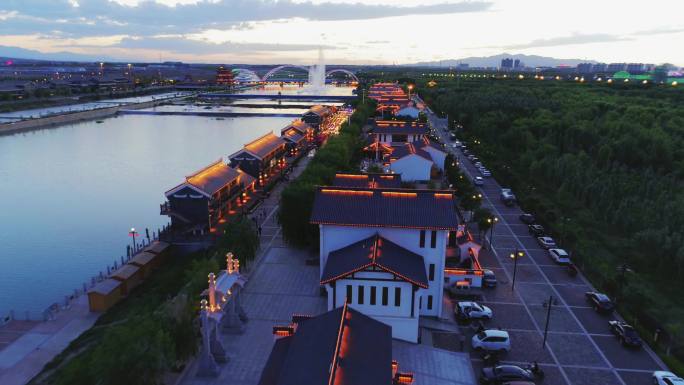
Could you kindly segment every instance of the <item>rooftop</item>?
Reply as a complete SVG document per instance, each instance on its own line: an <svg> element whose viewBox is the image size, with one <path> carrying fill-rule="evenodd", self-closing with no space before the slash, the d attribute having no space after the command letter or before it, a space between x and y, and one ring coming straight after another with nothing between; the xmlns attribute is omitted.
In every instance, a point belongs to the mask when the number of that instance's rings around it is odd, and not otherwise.
<svg viewBox="0 0 684 385"><path fill-rule="evenodd" d="M280 338L276 341L260 378L259 385L375 385L392 383L392 351L391 328L383 323L375 320L345 305L316 317L297 321L294 335Z"/></svg>
<svg viewBox="0 0 684 385"><path fill-rule="evenodd" d="M389 188L379 188L375 189L333 186L334 187L317 187L310 223L323 224L347 226L372 227L390 227L447 230L458 230L458 219L455 209L455 201L452 190L428 190Z"/></svg>
<svg viewBox="0 0 684 385"><path fill-rule="evenodd" d="M424 135L428 133L428 126L424 123L397 121L376 121L372 129L372 133L379 134L405 134Z"/></svg>
<svg viewBox="0 0 684 385"><path fill-rule="evenodd" d="M306 113L313 113L317 115L322 116L328 114L330 111L329 107L321 105L316 105L311 107L309 111Z"/></svg>
<svg viewBox="0 0 684 385"><path fill-rule="evenodd" d="M238 170L231 168L220 159L215 162L189 176L186 176L186 181L175 187L167 191L164 195L169 196L188 185L192 186L196 190L209 198L225 186L237 178L239 178L241 174Z"/></svg>
<svg viewBox="0 0 684 385"><path fill-rule="evenodd" d="M284 139L276 136L271 132L270 132L243 146L245 151L246 150L259 158L263 158L267 156L271 153L275 151L281 146L285 143ZM240 152L239 150L236 154Z"/></svg>
<svg viewBox="0 0 684 385"><path fill-rule="evenodd" d="M294 129L298 131L302 134L306 134L306 132L312 130L312 127L308 124L304 122L301 120L295 120L290 124L282 129L281 133L291 129Z"/></svg>
<svg viewBox="0 0 684 385"><path fill-rule="evenodd" d="M89 293L93 292L98 294L107 295L120 288L121 282L117 280L111 278L107 278L97 284L87 292Z"/></svg>
<svg viewBox="0 0 684 385"><path fill-rule="evenodd" d="M304 135L300 133L297 129L291 128L281 133L281 138L296 143L298 143L305 139Z"/></svg>
<svg viewBox="0 0 684 385"><path fill-rule="evenodd" d="M334 251L329 254L321 279L321 284L325 284L336 280L358 271L364 270L370 267L376 267L383 271L396 275L417 286L428 289L428 282L423 257L408 250L376 234L368 238Z"/></svg>
<svg viewBox="0 0 684 385"><path fill-rule="evenodd" d="M346 187L391 188L401 188L401 176L397 174L371 173L367 174L345 174L340 173L336 174L332 184L335 186Z"/></svg>

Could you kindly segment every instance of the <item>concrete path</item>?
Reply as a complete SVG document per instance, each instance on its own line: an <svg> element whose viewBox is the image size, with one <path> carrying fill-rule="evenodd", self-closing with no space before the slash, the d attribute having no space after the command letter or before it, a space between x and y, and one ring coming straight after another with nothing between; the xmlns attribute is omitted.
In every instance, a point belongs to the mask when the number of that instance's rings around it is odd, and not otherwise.
<svg viewBox="0 0 684 385"><path fill-rule="evenodd" d="M100 314L89 313L87 296L82 296L71 303L71 309L58 313L55 320L43 322L33 322L31 328L24 329L21 335L0 352L0 385L22 385L26 383L41 371L46 364L66 348L68 344L93 325ZM13 325L11 323L5 327Z"/></svg>

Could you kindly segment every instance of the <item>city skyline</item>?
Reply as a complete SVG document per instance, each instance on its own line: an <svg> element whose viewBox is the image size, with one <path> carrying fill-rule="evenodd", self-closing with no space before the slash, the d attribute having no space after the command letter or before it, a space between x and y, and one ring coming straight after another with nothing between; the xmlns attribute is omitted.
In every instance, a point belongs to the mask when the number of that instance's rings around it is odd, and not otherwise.
<svg viewBox="0 0 684 385"><path fill-rule="evenodd" d="M684 5L660 0L649 3L649 9L663 9L657 18L645 18L641 9L621 6L614 1L596 3L582 0L568 4L560 2L548 3L542 9L533 1L461 1L433 0L425 2L372 0L356 3L352 0L312 1L143 0L41 0L21 1L11 0L0 5L0 32L4 45L48 53L66 52L111 60L154 61L177 60L186 62L281 63L309 63L315 60L318 47L324 47L328 61L343 64L403 64L454 59L471 56L487 56L507 52L607 62L631 62L684 64L684 52L671 48L684 39L684 26L676 17L684 10Z"/></svg>

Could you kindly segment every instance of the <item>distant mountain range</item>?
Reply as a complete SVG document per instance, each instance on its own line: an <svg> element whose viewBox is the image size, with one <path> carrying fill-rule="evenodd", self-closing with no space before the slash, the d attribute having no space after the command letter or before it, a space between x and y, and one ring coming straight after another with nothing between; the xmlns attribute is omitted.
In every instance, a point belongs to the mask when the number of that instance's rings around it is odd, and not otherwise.
<svg viewBox="0 0 684 385"><path fill-rule="evenodd" d="M514 54L502 53L503 54L485 57L468 57L460 59L453 59L437 61L423 62L412 64L412 66L431 66L454 67L460 64L469 64L470 67L499 67L502 59L506 58L519 59L525 66L532 67L555 67L561 65L575 66L580 63L598 63L594 60L576 59L560 59L535 55Z"/></svg>
<svg viewBox="0 0 684 385"><path fill-rule="evenodd" d="M0 45L0 58L6 58L32 60L58 61L81 62L89 62L112 61L112 59L108 57L99 57L87 55L64 51L65 52L44 53L39 51L10 46L4 46Z"/></svg>

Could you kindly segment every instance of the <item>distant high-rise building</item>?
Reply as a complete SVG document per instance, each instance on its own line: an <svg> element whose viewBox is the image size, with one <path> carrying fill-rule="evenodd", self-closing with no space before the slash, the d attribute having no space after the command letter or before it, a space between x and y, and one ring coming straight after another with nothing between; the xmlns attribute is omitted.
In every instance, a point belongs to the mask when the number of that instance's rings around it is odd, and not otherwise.
<svg viewBox="0 0 684 385"><path fill-rule="evenodd" d="M644 71L654 71L656 66L654 65L656 64L644 64Z"/></svg>
<svg viewBox="0 0 684 385"><path fill-rule="evenodd" d="M608 72L612 72L625 71L626 69L626 63L610 63L609 65L608 63L607 70Z"/></svg>
<svg viewBox="0 0 684 385"><path fill-rule="evenodd" d="M459 63L456 68L458 70L465 70L469 69L469 64L467 63Z"/></svg>
<svg viewBox="0 0 684 385"><path fill-rule="evenodd" d="M644 71L644 64L642 63L631 63L627 64L627 71L631 73L642 72Z"/></svg>
<svg viewBox="0 0 684 385"><path fill-rule="evenodd" d="M597 63L593 65L592 70L594 72L605 72L607 67L608 66L604 63Z"/></svg>
<svg viewBox="0 0 684 385"><path fill-rule="evenodd" d="M522 64L520 60L519 59L515 59L514 62L514 66L512 66L516 69L517 69L522 67L521 63Z"/></svg>
<svg viewBox="0 0 684 385"><path fill-rule="evenodd" d="M593 70L593 64L591 63L581 63L577 65L577 72L583 74L591 73Z"/></svg>
<svg viewBox="0 0 684 385"><path fill-rule="evenodd" d="M513 67L514 62L512 58L505 58L501 60L501 68L504 69L512 69Z"/></svg>

